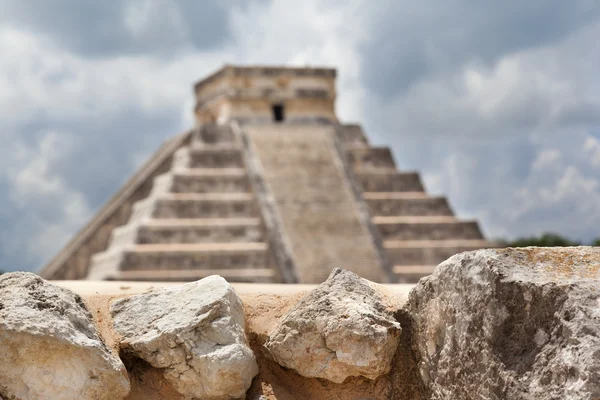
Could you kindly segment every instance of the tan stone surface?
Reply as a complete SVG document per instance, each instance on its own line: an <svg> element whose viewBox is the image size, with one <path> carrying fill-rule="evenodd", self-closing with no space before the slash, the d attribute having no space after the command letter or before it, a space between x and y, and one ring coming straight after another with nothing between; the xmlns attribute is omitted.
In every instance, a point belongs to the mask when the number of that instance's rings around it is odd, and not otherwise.
<svg viewBox="0 0 600 400"><path fill-rule="evenodd" d="M122 296L142 293L149 290L157 288L165 288L177 286L185 282L150 282L128 281L84 281L74 280L72 281L52 281L52 284L69 289L87 298L91 298L91 296ZM232 283L232 285L237 292L242 295L254 295L265 294L277 296L282 295L289 295L308 292L318 286L315 284L280 284ZM384 296L388 294L393 298L406 299L410 290L416 285L412 284L376 284L372 283L373 287L382 292Z"/></svg>
<svg viewBox="0 0 600 400"><path fill-rule="evenodd" d="M285 119L323 118L333 121L337 120L335 113L335 70L325 69L227 66L195 85L196 107L195 112L198 123L219 121L226 122L235 118L271 121L273 104L281 103L285 105Z"/></svg>
<svg viewBox="0 0 600 400"><path fill-rule="evenodd" d="M113 400L123 399L129 391L129 383L124 365L116 355L109 351L101 339L90 312L77 294L52 284L31 273L13 272L0 275L0 346L2 350L0 360L0 397L18 400L69 400L77 398L83 400Z"/></svg>
<svg viewBox="0 0 600 400"><path fill-rule="evenodd" d="M163 372L165 378L180 393L190 399L220 400L237 399L244 396L258 372L255 356L249 347L245 333L245 320L242 302L232 286L221 277L214 275L204 279L168 289L158 289L114 301L110 307L114 328L120 336L120 347L122 354L141 359Z"/></svg>
<svg viewBox="0 0 600 400"><path fill-rule="evenodd" d="M266 355L263 345L268 334L289 310L316 285L254 284L244 284L232 283L243 303L246 322L246 331L252 348L257 358L260 371L247 394L247 400L296 400L300 399L323 400L356 399L391 400L424 400L411 362L407 359L409 352L409 342L403 337L393 362L391 373L374 381L364 378L349 378L343 385L321 380L302 377L293 371L284 369ZM94 317L99 332L109 347L115 350L118 348L118 341L112 328L112 322L108 308L114 299L145 291L152 287L172 287L180 284L169 283L67 281L52 282L68 288L82 295ZM183 400L180 396L164 378L162 372L138 360L125 359L131 382L131 391L126 400ZM396 314L404 305L407 300L409 290L415 285L384 285L372 284L388 306L390 311Z"/></svg>
<svg viewBox="0 0 600 400"><path fill-rule="evenodd" d="M276 328L271 331L265 346L271 355L280 365L293 369L303 376L326 379L338 383L343 383L348 377L363 376L373 380L388 373L391 368L391 363L397 348L402 329L390 310L386 306L378 292L371 287L369 283L352 272L336 268L327 280L307 295L290 311Z"/></svg>
<svg viewBox="0 0 600 400"><path fill-rule="evenodd" d="M600 398L600 247L536 247L481 250L455 255L439 265L432 275L422 280L411 292L405 309L412 319L414 347L418 354L420 372L433 400L457 399L518 400L591 400Z"/></svg>
<svg viewBox="0 0 600 400"><path fill-rule="evenodd" d="M106 344L115 354L119 354L119 337L114 331L112 320L109 309L112 302L119 298L127 297L129 294L116 294L120 291L127 292L133 289L125 289L128 285L120 285L120 282L116 282L120 286L114 286L112 294L108 289L106 294L97 294L103 290L93 285L94 281L68 281L79 285L72 285L75 289L84 299L93 316L95 324L101 337ZM130 393L124 400L180 400L184 398L168 383L161 370L153 368L148 364L138 360L124 357L123 360L126 365L130 381ZM146 291L148 288L137 287L132 290ZM63 282L57 281L63 284L58 286L70 287ZM162 284L163 287L175 286L170 284ZM97 283L116 283L103 281Z"/></svg>
<svg viewBox="0 0 600 400"><path fill-rule="evenodd" d="M245 128L263 166L266 181L275 197L281 221L290 241L300 283L314 283L324 281L334 267L338 266L356 273L368 280L383 282L383 272L368 230L360 222L355 201L334 149L332 137L333 127L314 125L297 126L291 125L254 125Z"/></svg>

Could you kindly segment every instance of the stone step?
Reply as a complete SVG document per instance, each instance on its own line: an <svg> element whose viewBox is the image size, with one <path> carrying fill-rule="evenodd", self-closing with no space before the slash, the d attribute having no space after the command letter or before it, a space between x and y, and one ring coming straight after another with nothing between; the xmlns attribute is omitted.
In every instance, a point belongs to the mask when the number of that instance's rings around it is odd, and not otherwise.
<svg viewBox="0 0 600 400"><path fill-rule="evenodd" d="M419 174L416 172L399 172L395 170L385 169L356 169L355 176L363 191L366 192L423 192L424 190Z"/></svg>
<svg viewBox="0 0 600 400"><path fill-rule="evenodd" d="M264 238L264 231L259 218L210 218L208 219L155 219L147 221L139 227L136 243L142 244L193 243L243 242L261 242Z"/></svg>
<svg viewBox="0 0 600 400"><path fill-rule="evenodd" d="M141 244L110 252L100 253L93 257L93 264L104 265L116 264L115 269L120 271L151 270L208 269L236 269L259 268L269 264L267 248L267 244L261 242L245 243L211 243L189 244Z"/></svg>
<svg viewBox="0 0 600 400"><path fill-rule="evenodd" d="M434 197L430 196L424 192L364 192L363 197L368 205L372 216L432 216L436 215L443 216L449 216L454 215L445 197Z"/></svg>
<svg viewBox="0 0 600 400"><path fill-rule="evenodd" d="M167 270L163 271L159 270L146 270L142 269L133 271L120 271L112 280L135 281L141 281L182 282L199 280L212 275L220 275L229 282L262 283L275 283L275 273L273 269L267 268L253 268L249 269L195 269Z"/></svg>
<svg viewBox="0 0 600 400"><path fill-rule="evenodd" d="M377 226L381 235L384 240L437 240L464 239L468 240L483 239L483 238L476 221L461 221L452 216L379 216L372 219L373 223Z"/></svg>
<svg viewBox="0 0 600 400"><path fill-rule="evenodd" d="M359 145L357 146L352 146L346 147L346 151L349 163L355 168L384 168L395 169L395 163L391 151L389 147L367 147Z"/></svg>
<svg viewBox="0 0 600 400"><path fill-rule="evenodd" d="M202 126L193 134L192 139L192 144L212 144L233 143L235 139L232 128L228 125L207 124Z"/></svg>
<svg viewBox="0 0 600 400"><path fill-rule="evenodd" d="M189 149L189 168L243 168L244 165L241 151L239 147L235 145L225 144L217 144L219 145L203 146L192 145Z"/></svg>
<svg viewBox="0 0 600 400"><path fill-rule="evenodd" d="M143 202L151 203L148 207L152 207L149 217L158 219L185 218L223 218L256 217L258 214L258 208L251 193L178 193L161 196L155 199L144 200ZM134 208L138 207L139 202L134 205Z"/></svg>
<svg viewBox="0 0 600 400"><path fill-rule="evenodd" d="M171 170L182 168L188 168L190 163L190 145L186 145L181 147L174 152L171 166Z"/></svg>
<svg viewBox="0 0 600 400"><path fill-rule="evenodd" d="M390 259L394 265L436 265L456 254L466 251L470 251L485 248L491 248L496 246L485 240L411 240L409 241L384 241L384 247L388 253Z"/></svg>
<svg viewBox="0 0 600 400"><path fill-rule="evenodd" d="M393 267L393 270L396 275L398 279L398 283L417 283L420 279L424 277L432 274L436 267L435 265L397 265Z"/></svg>
<svg viewBox="0 0 600 400"><path fill-rule="evenodd" d="M111 235L110 247L115 248L134 244L171 243L198 243L221 242L258 242L264 239L264 230L259 218L208 218L206 219L151 219L136 223L132 223L115 228Z"/></svg>
<svg viewBox="0 0 600 400"><path fill-rule="evenodd" d="M244 168L197 168L195 169L188 169L175 171L172 179L171 192L178 193L238 193L250 191L250 184Z"/></svg>
<svg viewBox="0 0 600 400"><path fill-rule="evenodd" d="M356 124L345 124L340 127L337 131L338 136L342 143L347 146L353 146L362 147L368 146L368 140L362 129L360 125Z"/></svg>
<svg viewBox="0 0 600 400"><path fill-rule="evenodd" d="M137 242L140 225L139 223L129 223L124 225L116 227L112 230L109 244L108 249L111 250L116 248L121 247L132 245Z"/></svg>
<svg viewBox="0 0 600 400"><path fill-rule="evenodd" d="M139 223L139 221L146 219L151 218L153 211L156 207L157 196L151 196L144 199L138 201L134 203L132 207L132 211L129 219L126 225L133 225ZM161 194L161 196L165 196L165 194Z"/></svg>
<svg viewBox="0 0 600 400"><path fill-rule="evenodd" d="M172 172L168 172L164 174L158 175L153 179L151 192L147 198L150 197L157 196L171 192L172 184L173 180L173 176Z"/></svg>

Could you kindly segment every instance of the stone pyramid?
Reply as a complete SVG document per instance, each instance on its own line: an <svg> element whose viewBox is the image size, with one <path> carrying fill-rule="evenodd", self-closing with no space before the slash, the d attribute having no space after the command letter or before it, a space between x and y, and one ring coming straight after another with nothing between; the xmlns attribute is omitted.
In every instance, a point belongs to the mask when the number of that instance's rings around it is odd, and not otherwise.
<svg viewBox="0 0 600 400"><path fill-rule="evenodd" d="M197 127L166 142L153 156L40 273L47 279L140 280L149 281L190 281L217 273L232 282L318 283L324 281L334 267L343 267L376 282L413 282L431 273L436 264L459 252L494 246L484 239L476 221L463 221L455 217L446 199L426 194L418 173L398 171L389 148L371 146L360 125L341 124L334 113L336 70L322 68L249 67L227 66L195 85Z"/></svg>

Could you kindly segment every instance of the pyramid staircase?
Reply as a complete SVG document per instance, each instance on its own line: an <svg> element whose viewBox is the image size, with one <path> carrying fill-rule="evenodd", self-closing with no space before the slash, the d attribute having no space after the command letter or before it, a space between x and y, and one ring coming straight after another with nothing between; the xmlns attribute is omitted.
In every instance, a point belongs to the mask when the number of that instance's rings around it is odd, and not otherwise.
<svg viewBox="0 0 600 400"><path fill-rule="evenodd" d="M190 144L179 148L174 155L172 166L168 173L155 177L150 196L135 203L128 223L113 230L109 244L105 251L92 257L88 279L165 281L183 281L196 280L216 273L231 281L242 282L273 282L278 280L269 247L265 239L265 231L255 197L252 191L246 171L241 150L229 126L208 125L193 134Z"/></svg>
<svg viewBox="0 0 600 400"><path fill-rule="evenodd" d="M346 152L347 162L352 166L354 177L361 189L363 198L368 206L373 224L378 228L383 244L399 282L416 282L420 278L432 273L436 265L456 253L495 246L485 240L476 221L467 221L456 219L445 197L427 195L417 172L401 172L397 170L391 151L386 147L371 147L359 125L344 125L338 132L339 139L343 144Z"/></svg>
<svg viewBox="0 0 600 400"><path fill-rule="evenodd" d="M205 125L193 134L189 145L184 145L175 152L170 171L155 178L149 196L134 203L131 215L127 223L114 229L107 249L92 256L88 279L164 281L183 281L196 280L216 273L233 282L281 282L273 255L270 249L260 211L248 177L241 146L229 125ZM430 274L438 263L459 252L495 246L484 239L477 222L456 219L445 197L427 195L417 172L402 172L397 170L390 149L386 147L372 147L359 125L341 125L337 131L353 175L370 213L371 221L379 234L398 281L410 283Z"/></svg>

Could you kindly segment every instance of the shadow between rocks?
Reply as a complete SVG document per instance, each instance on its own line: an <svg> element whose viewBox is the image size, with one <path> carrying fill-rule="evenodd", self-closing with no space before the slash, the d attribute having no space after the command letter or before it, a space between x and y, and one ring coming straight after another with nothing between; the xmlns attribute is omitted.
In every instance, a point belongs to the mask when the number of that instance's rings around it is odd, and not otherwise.
<svg viewBox="0 0 600 400"><path fill-rule="evenodd" d="M254 379L251 387L247 393L246 400L295 400L299 399L328 400L424 400L428 398L417 368L417 359L413 350L411 337L412 333L412 326L410 316L404 311L400 310L395 312L394 316L401 324L403 330L400 338L400 342L393 360L391 372L375 380L371 380L361 377L349 378L340 385L323 379L302 377L294 371L282 367L272 360L263 345L268 337L252 332L247 332L250 345L256 356L260 372Z"/></svg>
<svg viewBox="0 0 600 400"><path fill-rule="evenodd" d="M413 345L413 327L412 319L406 311L401 309L394 313L395 319L401 324L402 330L399 345L392 363L392 369L389 375L391 386L390 396L385 399L396 400L425 400L429 398L425 386L422 381L418 368L418 357Z"/></svg>
<svg viewBox="0 0 600 400"><path fill-rule="evenodd" d="M130 381L131 389L129 394L124 400L183 400L183 397L176 391L173 388L168 381L164 378L162 369L155 368L145 361L139 358L123 352L121 352L120 356L127 370Z"/></svg>

